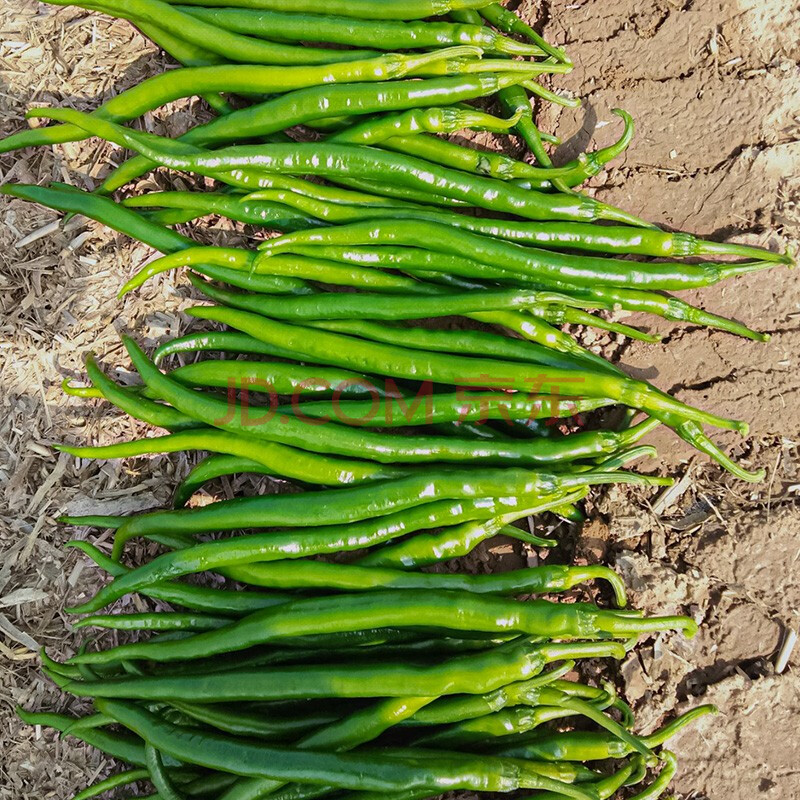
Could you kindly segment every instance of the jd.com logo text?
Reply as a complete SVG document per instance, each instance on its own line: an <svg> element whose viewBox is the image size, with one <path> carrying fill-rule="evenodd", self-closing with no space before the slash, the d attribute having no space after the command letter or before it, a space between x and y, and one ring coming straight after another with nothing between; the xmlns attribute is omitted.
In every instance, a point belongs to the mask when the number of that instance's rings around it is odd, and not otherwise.
<svg viewBox="0 0 800 800"><path fill-rule="evenodd" d="M558 383L549 379L546 372L522 381L483 374L458 381L454 389L437 387L430 381L423 382L415 389L405 389L391 379L372 382L364 378L347 379L333 384L324 379L308 378L288 386L256 377L230 378L227 384L227 412L214 421L214 425L226 425L235 421L243 427L260 426L275 420L280 424L288 424L293 419L315 427L331 422L352 426L387 427L432 425L445 421L483 424L490 420L514 424L544 421L550 426L569 420L582 425L578 410L581 399L579 389L583 379L558 376Z"/></svg>

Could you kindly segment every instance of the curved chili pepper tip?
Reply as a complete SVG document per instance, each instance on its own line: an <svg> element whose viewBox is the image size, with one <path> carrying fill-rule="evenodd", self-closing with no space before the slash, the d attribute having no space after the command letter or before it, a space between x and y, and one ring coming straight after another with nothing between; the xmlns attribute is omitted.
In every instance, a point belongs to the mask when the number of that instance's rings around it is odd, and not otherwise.
<svg viewBox="0 0 800 800"><path fill-rule="evenodd" d="M614 108L611 112L621 117L624 123L624 128L619 140L615 143L605 148L599 150L593 154L593 159L602 166L619 156L626 151L632 140L635 130L635 125L633 117L626 111L620 108Z"/></svg>

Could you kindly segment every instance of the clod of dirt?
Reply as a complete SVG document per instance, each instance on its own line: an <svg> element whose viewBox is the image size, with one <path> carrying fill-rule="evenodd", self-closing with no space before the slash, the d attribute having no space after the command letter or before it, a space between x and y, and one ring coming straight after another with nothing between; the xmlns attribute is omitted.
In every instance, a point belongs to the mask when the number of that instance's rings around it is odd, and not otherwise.
<svg viewBox="0 0 800 800"><path fill-rule="evenodd" d="M797 720L798 682L786 676L765 677L754 681L742 674L736 674L711 687L703 699L718 706L721 713L704 717L672 740L669 747L678 755L679 767L675 788L680 792L696 792L690 795L695 800L724 798L728 800L779 800L800 797L800 772L797 761ZM702 793L696 793L697 787L706 787Z"/></svg>

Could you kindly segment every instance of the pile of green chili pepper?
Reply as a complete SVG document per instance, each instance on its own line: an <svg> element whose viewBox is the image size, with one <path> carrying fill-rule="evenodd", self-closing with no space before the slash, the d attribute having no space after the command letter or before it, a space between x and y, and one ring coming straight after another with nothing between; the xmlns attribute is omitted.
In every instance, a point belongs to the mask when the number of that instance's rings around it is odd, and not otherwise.
<svg viewBox="0 0 800 800"><path fill-rule="evenodd" d="M133 151L92 194L66 186L5 184L1 193L96 220L162 253L123 282L121 297L166 271L187 266L191 285L205 302L187 314L208 324L145 353L132 338L122 338L139 380L120 382L88 354L86 386L63 385L68 396L102 399L164 433L108 446L58 446L78 458L105 459L191 451L206 453L175 490L173 507L130 516L65 517L63 523L114 531L110 553L84 539L69 541L110 577L105 587L70 610L84 615L73 626L133 634L110 647L90 639L65 663L42 654L43 670L64 691L94 703L84 717L21 711L21 718L87 742L128 766L76 795L81 800L148 780L153 799L292 800L422 800L448 791L509 792L524 789L532 800L602 800L652 777L635 799L653 800L666 791L677 761L663 746L678 730L714 708L701 705L647 736L635 734L633 714L608 683L598 687L567 679L583 659L622 659L641 636L670 631L693 635L697 624L684 616L648 617L629 609L622 579L608 567L544 564L503 573L465 574L456 560L500 534L541 549L555 543L514 524L544 511L574 522L591 487L605 484L668 485L669 479L627 471L626 465L655 453L641 439L662 424L743 480L760 481L712 442L704 425L747 433L746 423L685 404L583 347L562 326L590 326L649 343L659 338L608 316L614 312L647 313L765 342L768 336L669 294L792 262L790 255L664 230L578 191L631 145L635 122L623 109L618 142L556 167L545 146L558 141L536 127L531 103L579 104L541 82L571 71L570 59L510 10L486 0L49 0L127 19L181 65L121 93L88 114L69 109L31 109L29 117L57 121L0 139L0 152L98 137ZM176 99L201 96L215 116L172 140L126 125ZM233 219L260 241L250 249L205 245L175 229L211 215ZM282 491L195 504L192 497L218 479L242 473L266 476ZM128 184L157 166L201 177L213 189L130 193ZM472 128L518 139L532 159L459 143L446 136ZM601 581L613 607L556 599L588 581ZM161 553L145 563L127 564L127 543L138 537L158 544ZM599 424L593 411L626 408L621 425ZM145 611L118 613L107 607L133 593Z"/></svg>

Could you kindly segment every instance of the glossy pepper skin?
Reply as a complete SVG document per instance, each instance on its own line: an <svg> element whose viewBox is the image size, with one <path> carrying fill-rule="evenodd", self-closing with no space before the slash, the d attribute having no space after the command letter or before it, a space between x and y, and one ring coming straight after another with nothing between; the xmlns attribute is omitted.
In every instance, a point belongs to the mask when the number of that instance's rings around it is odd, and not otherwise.
<svg viewBox="0 0 800 800"><path fill-rule="evenodd" d="M649 263L585 256L570 256L496 240L466 231L454 231L450 226L439 223L419 220L395 220L387 218L380 221L356 223L329 228L300 231L267 241L261 247L263 253L275 254L291 250L293 246L329 245L370 246L383 245L421 248L458 256L468 253L472 259L485 264L501 266L505 269L539 281L546 286L552 280L558 285L571 284L575 289L605 286L672 290L694 288L711 285L721 280L767 266L762 262L739 264L719 264Z"/></svg>
<svg viewBox="0 0 800 800"><path fill-rule="evenodd" d="M288 601L288 596L275 592L268 593L243 591L234 591L173 582L143 588L142 593L155 599L174 604L193 611L226 614L237 616L262 608ZM93 545L85 541L75 541L70 544L84 553L98 566L114 578L131 572L130 568L108 557Z"/></svg>
<svg viewBox="0 0 800 800"><path fill-rule="evenodd" d="M118 559L127 540L139 536L186 536L214 530L234 530L239 528L294 525L300 517L308 525L355 522L425 505L435 500L501 497L508 507L533 505L544 495L561 494L580 487L613 483L628 483L638 485L671 485L670 480L617 471L605 472L549 473L510 469L485 469L476 477L473 470L450 469L436 473L425 472L383 483L378 486L366 485L302 494L287 494L240 498L193 509L147 513L123 519L116 532L113 556ZM64 519L81 525L80 517ZM296 546L291 552L301 553ZM489 516L502 516L495 512Z"/></svg>
<svg viewBox="0 0 800 800"><path fill-rule="evenodd" d="M196 148L190 151L184 143L134 132L121 126L67 109L34 110L29 116L40 116L75 123L93 134L134 150L164 166L211 176L243 169L269 173L305 175L311 174L329 178L368 177L380 172L391 176L394 185L437 192L475 205L532 219L594 220L603 219L639 225L635 217L589 198L538 193L517 188L502 181L470 175L436 166L421 160L373 149L323 143L256 145L223 148L212 153ZM483 91L490 94L495 90L487 88Z"/></svg>
<svg viewBox="0 0 800 800"><path fill-rule="evenodd" d="M289 559L369 548L413 532L443 525L456 526L464 522L498 517L508 512L508 504L502 504L489 498L476 498L471 500L431 502L380 517L361 521L344 519L340 525L330 524L329 518L317 517L306 521L321 523L313 530L306 531L299 543L296 533L290 530L251 535L244 539L197 544L158 556L150 562L118 577L91 600L74 610L82 612L96 611L119 597L159 582L210 569L260 561ZM65 522L76 524L121 526L126 518L90 518L64 518Z"/></svg>
<svg viewBox="0 0 800 800"><path fill-rule="evenodd" d="M468 9L478 9L490 4L485 0L383 0L379 5L370 0L331 0L322 6L312 0L226 0L226 7L247 8L279 12L292 12L315 15L319 14L343 16L366 20L412 20L445 15L455 10ZM168 2L184 5L206 5L207 0L168 0Z"/></svg>
<svg viewBox="0 0 800 800"><path fill-rule="evenodd" d="M136 366L148 387L182 413L223 430L266 440L259 455L265 465L279 469L282 458L292 456L295 451L282 447L286 445L319 454L332 454L369 459L383 463L461 462L480 458L492 463L506 462L531 465L578 459L610 453L625 445L632 434L603 431L583 434L578 440L570 436L560 440L543 440L498 442L488 441L479 444L472 440L450 437L389 435L362 431L356 435L348 427L328 422L323 425L310 424L303 418L301 405L293 406L294 416L270 408L257 419L251 418L244 406L194 392L160 372L130 340L128 346ZM323 478L326 462L307 457L303 465L286 466L300 477L306 469L321 483L346 483L357 479L397 477L403 472L379 470L354 463L330 464L332 472ZM228 453L252 458L256 453L248 448ZM125 448L116 445L121 455ZM193 434L186 434L183 439L190 439ZM80 450L85 456L91 451Z"/></svg>
<svg viewBox="0 0 800 800"><path fill-rule="evenodd" d="M254 64L213 64L202 66L195 60L191 68L174 70L153 76L114 97L93 112L93 116L118 122L129 121L174 100L211 91L261 95L291 92L301 89L341 82L363 84L372 81L396 80L427 64L452 57L447 53L427 54L378 54L373 58L355 59L336 64L289 66L273 66ZM63 124L55 126L22 131L0 140L0 152L7 152L18 148L86 139L86 132L78 126Z"/></svg>
<svg viewBox="0 0 800 800"><path fill-rule="evenodd" d="M187 7L184 10L193 16L215 25L238 33L297 42L314 41L385 50L398 50L451 47L457 45L472 45L491 52L513 55L540 55L544 52L536 45L532 46L503 36L496 31L483 25L457 24L446 22L406 22L386 20L378 24L370 20L315 13L293 13L289 11L271 11L264 9Z"/></svg>
<svg viewBox="0 0 800 800"><path fill-rule="evenodd" d="M479 73L422 80L396 81L377 84L346 84L301 89L234 112L191 129L175 141L188 146L214 146L237 140L264 137L298 124L312 121L322 115L344 113L364 115L382 110L397 110L456 102L491 95L501 86L524 80L525 73ZM105 180L101 188L106 192L114 191L155 166L159 159L144 153L139 157L133 158L115 171Z"/></svg>
<svg viewBox="0 0 800 800"><path fill-rule="evenodd" d="M252 64L299 64L304 65L325 64L378 54L373 51L347 51L286 45L242 36L206 23L160 0L88 0L80 5L137 23L141 22L161 27L191 43L216 53L229 60ZM72 0L50 0L55 5L76 5Z"/></svg>
<svg viewBox="0 0 800 800"><path fill-rule="evenodd" d="M305 664L288 666L271 666L258 670L250 668L237 668L216 672L131 676L66 682L68 690L81 696L125 698L183 700L202 696L206 702L252 701L306 699L392 697L408 698L408 691L431 698L449 695L480 695L506 685L508 680L527 680L541 672L545 665L555 660L575 656L620 658L625 648L617 642L576 642L564 644L535 644L528 642L519 644L512 643L492 649L441 660L407 663L401 658L372 662L358 658L350 663Z"/></svg>
<svg viewBox="0 0 800 800"><path fill-rule="evenodd" d="M334 564L318 561L294 561L263 564L256 563L241 567L227 568L226 573L236 581L272 589L321 588L348 591L369 591L379 589L416 589L423 590L456 589L482 594L525 595L564 591L591 578L612 579L617 590L624 592L614 572L603 567L585 567L545 566L512 571L496 575L445 574L410 572L382 567Z"/></svg>
<svg viewBox="0 0 800 800"><path fill-rule="evenodd" d="M208 768L234 772L246 776L326 784L354 789L394 790L411 787L432 789L434 793L442 786L507 791L522 788L550 789L577 798L591 798L588 794L573 787L540 776L522 762L500 759L480 759L450 754L434 761L414 751L399 750L393 758L388 753L363 755L326 753L318 751L300 751L255 744L223 734L203 733L193 730L185 732L132 704L111 700L97 699L98 708L141 736L159 750L176 758Z"/></svg>
<svg viewBox="0 0 800 800"><path fill-rule="evenodd" d="M105 663L123 658L143 658L153 661L170 661L206 657L217 653L232 652L283 638L326 632L359 630L365 627L427 627L489 632L514 630L524 634L560 638L584 638L606 634L623 637L651 631L680 629L693 634L698 626L688 617L636 618L620 612L602 610L589 604L562 604L539 600L523 602L451 590L427 591L423 599L410 592L382 590L368 593L301 600L256 612L226 627L173 642L144 642L121 646L97 653L86 653L73 657L69 663Z"/></svg>

